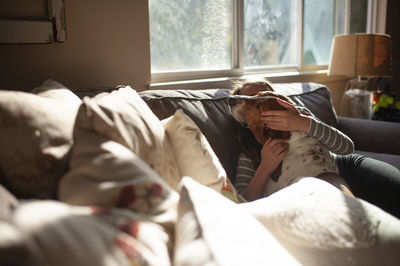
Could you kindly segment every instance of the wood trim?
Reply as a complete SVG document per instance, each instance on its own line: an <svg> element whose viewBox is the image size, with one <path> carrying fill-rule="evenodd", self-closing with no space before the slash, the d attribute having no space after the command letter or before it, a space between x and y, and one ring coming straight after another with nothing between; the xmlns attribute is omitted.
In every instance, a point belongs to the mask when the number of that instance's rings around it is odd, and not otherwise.
<svg viewBox="0 0 400 266"><path fill-rule="evenodd" d="M66 42L66 26L65 19L64 0L47 0L47 6L49 15L48 20L24 20L0 19L0 44L43 44L57 42Z"/></svg>
<svg viewBox="0 0 400 266"><path fill-rule="evenodd" d="M18 20L0 20L0 43L7 44L12 44L35 43L49 43L53 42L53 27L52 22L48 21L40 21Z"/></svg>

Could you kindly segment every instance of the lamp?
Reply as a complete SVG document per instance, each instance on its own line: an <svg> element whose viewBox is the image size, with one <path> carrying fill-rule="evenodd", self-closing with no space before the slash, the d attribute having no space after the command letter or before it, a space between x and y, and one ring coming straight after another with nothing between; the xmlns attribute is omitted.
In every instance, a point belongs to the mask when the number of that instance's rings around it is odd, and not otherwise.
<svg viewBox="0 0 400 266"><path fill-rule="evenodd" d="M348 35L338 35L334 36L329 66L328 71L328 75L337 75L353 77L347 84L342 98L341 111L341 115L345 116L371 119L372 115L372 92L368 87L368 80L372 77L391 77L391 71L390 36L383 34L350 34Z"/></svg>

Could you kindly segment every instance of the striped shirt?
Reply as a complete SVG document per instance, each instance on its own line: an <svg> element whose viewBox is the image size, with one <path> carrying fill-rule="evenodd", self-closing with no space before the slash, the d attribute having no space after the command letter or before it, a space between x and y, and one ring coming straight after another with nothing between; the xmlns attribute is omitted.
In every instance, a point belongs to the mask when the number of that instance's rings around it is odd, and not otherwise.
<svg viewBox="0 0 400 266"><path fill-rule="evenodd" d="M310 111L305 108L300 107L299 109L302 114L311 115L311 120L310 127L306 135L319 140L319 142L326 146L330 152L333 157L336 154L351 154L354 150L354 145L351 139L343 133L335 128L328 125L319 120L313 116ZM242 152L239 156L238 162L237 171L235 182L235 187L241 196L242 195L247 200L246 189L250 182L256 170L253 162L246 154Z"/></svg>

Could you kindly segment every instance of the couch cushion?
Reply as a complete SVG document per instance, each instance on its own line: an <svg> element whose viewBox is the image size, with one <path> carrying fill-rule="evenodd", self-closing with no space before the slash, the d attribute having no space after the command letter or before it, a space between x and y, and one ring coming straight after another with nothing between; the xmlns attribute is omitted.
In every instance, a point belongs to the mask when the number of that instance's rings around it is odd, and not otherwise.
<svg viewBox="0 0 400 266"><path fill-rule="evenodd" d="M299 105L307 107L310 111L322 121L336 128L338 127L338 120L335 109L334 109L329 89L325 86L321 84L315 83L276 83L271 85L274 89L274 90L280 93L287 95Z"/></svg>
<svg viewBox="0 0 400 266"><path fill-rule="evenodd" d="M369 157L374 159L382 161L392 165L396 167L400 170L400 155L391 154L387 153L380 153L365 151L356 150L355 152Z"/></svg>

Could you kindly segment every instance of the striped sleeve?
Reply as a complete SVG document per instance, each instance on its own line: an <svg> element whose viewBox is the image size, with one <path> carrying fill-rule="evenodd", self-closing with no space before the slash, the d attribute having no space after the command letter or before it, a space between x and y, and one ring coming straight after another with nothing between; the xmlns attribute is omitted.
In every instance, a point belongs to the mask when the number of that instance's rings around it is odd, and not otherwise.
<svg viewBox="0 0 400 266"><path fill-rule="evenodd" d="M246 190L255 172L255 171L252 160L245 155L244 153L240 153L238 161L237 172L236 176L235 183L234 185L239 194L247 200L248 200L246 192Z"/></svg>
<svg viewBox="0 0 400 266"><path fill-rule="evenodd" d="M332 152L336 154L351 154L354 150L354 145L351 139L346 135L340 131L335 128L328 125L320 121L313 117L311 117L311 121L309 130L306 135L317 139L324 145Z"/></svg>

